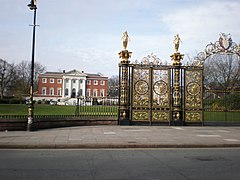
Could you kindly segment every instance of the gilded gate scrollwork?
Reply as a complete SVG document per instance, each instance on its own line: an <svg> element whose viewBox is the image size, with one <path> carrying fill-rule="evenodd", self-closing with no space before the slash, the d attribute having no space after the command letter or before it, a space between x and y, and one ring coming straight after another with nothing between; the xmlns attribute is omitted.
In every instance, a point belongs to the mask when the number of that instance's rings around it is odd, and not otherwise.
<svg viewBox="0 0 240 180"><path fill-rule="evenodd" d="M119 66L119 86L120 90L119 97L119 124L128 124L142 122L157 123L166 122L172 125L183 125L187 122L202 122L203 118L203 68L199 59L191 65L183 65L182 62L184 55L179 52L179 45L181 41L178 35L175 38L174 43L176 52L170 56L172 61L171 65L167 63L163 63L156 55L152 54L145 57L140 62L136 61L131 63L129 59L132 53L127 50L128 36L126 31L123 37L123 43L124 49L118 54L121 59ZM226 52L229 48L226 43L222 45Z"/></svg>
<svg viewBox="0 0 240 180"><path fill-rule="evenodd" d="M159 67L155 69L153 69L152 75L153 73L152 80L152 84L153 88L152 95L152 106L153 110L152 115L152 121L170 121L170 69L165 67Z"/></svg>
<svg viewBox="0 0 240 180"><path fill-rule="evenodd" d="M137 120L148 121L148 117L149 111L148 113L149 101L149 71L148 69L136 68L133 67L133 72L132 70L133 76L133 88L132 97L133 95L132 105L133 109L132 114L132 119L133 121Z"/></svg>
<svg viewBox="0 0 240 180"><path fill-rule="evenodd" d="M132 92L132 121L151 121L149 122L156 121L170 121L170 69L161 65L161 60L154 55L150 55L146 57L139 63L136 61L132 66L132 84L133 88L131 88Z"/></svg>
<svg viewBox="0 0 240 180"><path fill-rule="evenodd" d="M203 72L201 68L197 68L193 69L192 68L190 69L186 69L185 72L185 121L187 122L198 121L202 121L202 102L202 84L203 78L202 80L203 74L202 75Z"/></svg>
<svg viewBox="0 0 240 180"><path fill-rule="evenodd" d="M131 101L130 105L131 113L131 121L159 122L169 122L173 120L174 104L173 100L174 96L173 81L170 76L175 72L173 66L169 65L163 65L160 59L153 55L149 55L140 62L136 61L130 66L131 78L131 85L130 89L131 93ZM181 69L179 76L182 85L182 89L179 101L184 102L181 106L182 116L184 122L201 122L203 117L202 108L202 72L202 67L192 66L183 66L179 69Z"/></svg>

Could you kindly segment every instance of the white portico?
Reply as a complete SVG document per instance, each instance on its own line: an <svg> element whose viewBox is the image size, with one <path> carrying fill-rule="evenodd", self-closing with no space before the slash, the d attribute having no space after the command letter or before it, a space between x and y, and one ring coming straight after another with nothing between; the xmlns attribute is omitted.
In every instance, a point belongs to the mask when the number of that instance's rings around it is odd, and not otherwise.
<svg viewBox="0 0 240 180"><path fill-rule="evenodd" d="M63 90L62 97L65 98L75 98L78 96L82 96L84 97L86 93L85 91L86 87L86 80L87 74L83 73L85 72L80 72L76 70L71 70L73 71L65 72L63 74Z"/></svg>

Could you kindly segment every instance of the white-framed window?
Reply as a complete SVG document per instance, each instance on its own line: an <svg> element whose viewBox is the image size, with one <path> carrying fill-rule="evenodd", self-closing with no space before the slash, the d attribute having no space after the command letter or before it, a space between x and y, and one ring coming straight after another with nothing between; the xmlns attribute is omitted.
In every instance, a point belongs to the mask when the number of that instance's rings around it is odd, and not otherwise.
<svg viewBox="0 0 240 180"><path fill-rule="evenodd" d="M47 79L46 78L42 78L42 83L47 83Z"/></svg>
<svg viewBox="0 0 240 180"><path fill-rule="evenodd" d="M94 80L94 85L98 85L98 80Z"/></svg>
<svg viewBox="0 0 240 180"><path fill-rule="evenodd" d="M76 80L74 79L71 81L74 83L76 83Z"/></svg>
<svg viewBox="0 0 240 180"><path fill-rule="evenodd" d="M57 83L59 84L62 84L62 79L57 79Z"/></svg>
<svg viewBox="0 0 240 180"><path fill-rule="evenodd" d="M54 88L50 88L50 95L52 95L53 97L54 93Z"/></svg>
<svg viewBox="0 0 240 180"><path fill-rule="evenodd" d="M78 94L78 96L83 96L83 90L81 89L79 89Z"/></svg>
<svg viewBox="0 0 240 180"><path fill-rule="evenodd" d="M68 94L68 88L66 88L65 91L65 96L69 95Z"/></svg>
<svg viewBox="0 0 240 180"><path fill-rule="evenodd" d="M57 90L57 95L60 96L62 95L62 90L63 89L59 88Z"/></svg>
<svg viewBox="0 0 240 180"><path fill-rule="evenodd" d="M88 97L91 96L91 89L87 89L86 93L86 97L87 95Z"/></svg>
<svg viewBox="0 0 240 180"><path fill-rule="evenodd" d="M54 79L52 77L50 80L50 83L54 83Z"/></svg>
<svg viewBox="0 0 240 180"><path fill-rule="evenodd" d="M102 89L100 91L100 96L103 97L105 96L105 91L106 90Z"/></svg>
<svg viewBox="0 0 240 180"><path fill-rule="evenodd" d="M81 78L79 82L80 82L81 85L83 82L83 80Z"/></svg>
<svg viewBox="0 0 240 180"><path fill-rule="evenodd" d="M91 80L87 80L87 85L91 85Z"/></svg>
<svg viewBox="0 0 240 180"><path fill-rule="evenodd" d="M42 87L42 95L46 95L46 87Z"/></svg>
<svg viewBox="0 0 240 180"><path fill-rule="evenodd" d="M103 80L101 80L101 85L105 85L105 81Z"/></svg>
<svg viewBox="0 0 240 180"><path fill-rule="evenodd" d="M94 89L93 92L93 96L95 97L99 96L98 95L97 89Z"/></svg>

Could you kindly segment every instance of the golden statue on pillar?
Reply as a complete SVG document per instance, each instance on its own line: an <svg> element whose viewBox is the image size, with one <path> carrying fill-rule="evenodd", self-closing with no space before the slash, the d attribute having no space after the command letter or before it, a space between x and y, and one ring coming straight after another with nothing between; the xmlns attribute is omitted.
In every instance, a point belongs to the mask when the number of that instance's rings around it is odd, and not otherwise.
<svg viewBox="0 0 240 180"><path fill-rule="evenodd" d="M179 53L178 51L179 49L179 44L182 43L181 38L180 40L179 34L176 34L174 37L173 43L174 43L175 48L175 52L174 54L170 56L173 61L173 65L176 66L181 66L182 63L181 62L182 58L183 60L184 55Z"/></svg>
<svg viewBox="0 0 240 180"><path fill-rule="evenodd" d="M122 36L124 50L128 49L127 48L128 41L131 39L129 37L127 32L126 30L123 34L123 38Z"/></svg>
<svg viewBox="0 0 240 180"><path fill-rule="evenodd" d="M119 58L123 59L121 61L122 64L127 64L131 61L127 60L131 57L132 52L129 52L127 49L128 42L130 39L126 30L123 34L123 37L121 38L123 42L123 48L125 49L120 52L119 53Z"/></svg>
<svg viewBox="0 0 240 180"><path fill-rule="evenodd" d="M177 54L178 51L180 42L182 43L181 38L180 40L179 34L176 34L176 36L174 36L174 41L173 42L175 46L175 50Z"/></svg>

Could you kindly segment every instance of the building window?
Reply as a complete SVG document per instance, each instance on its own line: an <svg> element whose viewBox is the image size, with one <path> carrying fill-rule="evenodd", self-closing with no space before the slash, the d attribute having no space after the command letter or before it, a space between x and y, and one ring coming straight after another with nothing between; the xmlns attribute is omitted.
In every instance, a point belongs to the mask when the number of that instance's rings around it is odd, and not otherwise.
<svg viewBox="0 0 240 180"><path fill-rule="evenodd" d="M87 89L86 96L91 96L91 89Z"/></svg>
<svg viewBox="0 0 240 180"><path fill-rule="evenodd" d="M58 79L57 82L59 84L63 83L62 82L62 79Z"/></svg>
<svg viewBox="0 0 240 180"><path fill-rule="evenodd" d="M42 78L42 83L47 83L47 79L46 78Z"/></svg>
<svg viewBox="0 0 240 180"><path fill-rule="evenodd" d="M54 88L50 88L50 95L54 95Z"/></svg>
<svg viewBox="0 0 240 180"><path fill-rule="evenodd" d="M80 81L80 84L84 83L83 82L82 78Z"/></svg>
<svg viewBox="0 0 240 180"><path fill-rule="evenodd" d="M101 80L101 85L105 85L105 81L103 80Z"/></svg>
<svg viewBox="0 0 240 180"><path fill-rule="evenodd" d="M97 89L94 89L93 92L93 96L96 97L98 96Z"/></svg>
<svg viewBox="0 0 240 180"><path fill-rule="evenodd" d="M105 91L106 90L102 89L100 91L100 96L103 97L105 96Z"/></svg>
<svg viewBox="0 0 240 180"><path fill-rule="evenodd" d="M65 79L65 83L68 83L68 79Z"/></svg>
<svg viewBox="0 0 240 180"><path fill-rule="evenodd" d="M87 85L91 85L91 80L87 80Z"/></svg>
<svg viewBox="0 0 240 180"><path fill-rule="evenodd" d="M43 87L42 90L42 95L46 95L46 87Z"/></svg>
<svg viewBox="0 0 240 180"><path fill-rule="evenodd" d="M54 83L54 79L51 78L50 81L50 83Z"/></svg>
<svg viewBox="0 0 240 180"><path fill-rule="evenodd" d="M76 80L74 79L71 81L74 83L76 83Z"/></svg>
<svg viewBox="0 0 240 180"><path fill-rule="evenodd" d="M57 93L58 96L61 96L62 94L62 89L60 88L58 88Z"/></svg>
<svg viewBox="0 0 240 180"><path fill-rule="evenodd" d="M83 96L83 90L81 89L79 89L78 94L78 96Z"/></svg>
<svg viewBox="0 0 240 180"><path fill-rule="evenodd" d="M65 96L69 95L68 94L68 89L66 87L65 92Z"/></svg>
<svg viewBox="0 0 240 180"><path fill-rule="evenodd" d="M94 80L94 85L98 85L98 80Z"/></svg>
<svg viewBox="0 0 240 180"><path fill-rule="evenodd" d="M76 96L76 89L74 87L72 90L71 98L75 98Z"/></svg>

